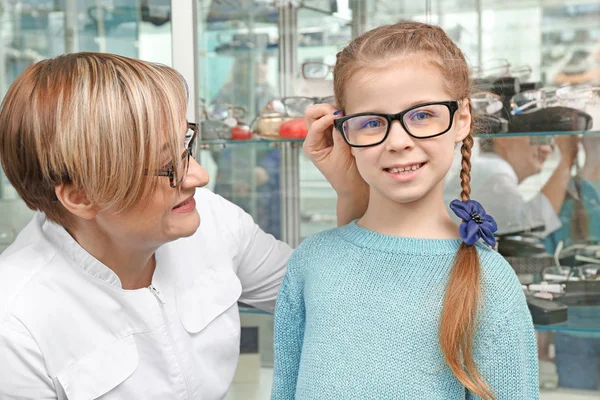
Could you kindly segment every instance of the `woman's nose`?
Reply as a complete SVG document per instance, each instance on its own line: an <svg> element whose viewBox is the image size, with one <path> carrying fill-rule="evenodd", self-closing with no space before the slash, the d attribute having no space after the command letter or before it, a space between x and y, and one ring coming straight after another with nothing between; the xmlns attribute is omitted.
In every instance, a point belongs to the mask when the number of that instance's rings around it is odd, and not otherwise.
<svg viewBox="0 0 600 400"><path fill-rule="evenodd" d="M182 184L184 188L203 187L207 185L209 181L209 176L207 172L194 158L190 158L189 168L185 179Z"/></svg>

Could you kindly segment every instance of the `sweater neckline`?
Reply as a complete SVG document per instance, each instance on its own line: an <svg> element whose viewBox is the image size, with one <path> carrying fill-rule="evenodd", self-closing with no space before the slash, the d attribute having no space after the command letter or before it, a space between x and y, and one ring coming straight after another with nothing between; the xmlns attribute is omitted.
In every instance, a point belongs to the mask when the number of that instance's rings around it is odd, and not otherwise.
<svg viewBox="0 0 600 400"><path fill-rule="evenodd" d="M431 255L445 255L456 254L462 242L462 239L441 239L419 238L395 236L387 235L358 226L355 220L350 223L338 229L339 234L347 241L359 247L391 252L401 254L420 255L424 256Z"/></svg>

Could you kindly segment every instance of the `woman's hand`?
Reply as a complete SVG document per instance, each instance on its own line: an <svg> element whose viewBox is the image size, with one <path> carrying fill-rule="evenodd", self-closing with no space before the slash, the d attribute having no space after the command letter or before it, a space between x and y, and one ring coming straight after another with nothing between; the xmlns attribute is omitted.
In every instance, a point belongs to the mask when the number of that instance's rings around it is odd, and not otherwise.
<svg viewBox="0 0 600 400"><path fill-rule="evenodd" d="M343 139L340 133L334 130L333 123L334 119L342 116L342 114L334 115L337 110L332 104L318 104L310 107L305 111L305 119L308 131L303 147L305 154L315 165L330 183L338 195L338 224L342 225L362 216L368 203L369 188L360 175L350 148Z"/></svg>

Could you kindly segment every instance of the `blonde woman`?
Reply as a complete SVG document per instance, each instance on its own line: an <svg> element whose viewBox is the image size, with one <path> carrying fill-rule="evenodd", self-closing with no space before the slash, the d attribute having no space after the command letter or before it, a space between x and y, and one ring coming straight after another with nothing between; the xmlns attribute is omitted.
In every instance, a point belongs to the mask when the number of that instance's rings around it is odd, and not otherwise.
<svg viewBox="0 0 600 400"><path fill-rule="evenodd" d="M237 301L241 301L271 312L292 249L261 231L241 209L203 188L209 177L192 155L198 127L186 121L186 86L181 76L171 68L109 54L77 53L39 62L26 70L9 89L0 111L0 156L6 176L29 207L39 212L0 258L0 399L222 399L232 380L238 359L240 328ZM348 222L364 210L363 185L346 152L323 137L309 137L306 151L338 191L340 223Z"/></svg>

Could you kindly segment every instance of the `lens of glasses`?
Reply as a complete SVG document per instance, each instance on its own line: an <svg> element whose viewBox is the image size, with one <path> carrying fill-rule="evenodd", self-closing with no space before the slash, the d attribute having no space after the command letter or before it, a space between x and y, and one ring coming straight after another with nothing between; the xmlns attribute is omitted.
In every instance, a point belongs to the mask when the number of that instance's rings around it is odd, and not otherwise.
<svg viewBox="0 0 600 400"><path fill-rule="evenodd" d="M188 126L185 138L185 144L186 150L182 154L181 158L174 169L173 184L175 187L180 185L184 180L189 168L189 164L190 158L195 158L196 152L196 145L195 141L196 137L194 127Z"/></svg>
<svg viewBox="0 0 600 400"><path fill-rule="evenodd" d="M410 135L419 138L424 138L434 136L447 131L451 124L450 109L444 105L429 105L412 109L405 113L402 120L404 127ZM343 132L347 140L351 145L366 146L377 144L384 140L388 130L388 121L386 117L377 115L361 115L346 120L343 125Z"/></svg>
<svg viewBox="0 0 600 400"><path fill-rule="evenodd" d="M347 140L351 145L364 146L372 145L380 142L384 139L387 132L388 122L385 117L374 115L364 115L362 116L356 116L345 121L343 125L343 132Z"/></svg>
<svg viewBox="0 0 600 400"><path fill-rule="evenodd" d="M315 62L309 62L303 64L302 69L303 75L305 79L324 79L328 76L330 69L329 65L323 63Z"/></svg>
<svg viewBox="0 0 600 400"><path fill-rule="evenodd" d="M188 129L186 133L185 142L186 149L189 149L190 156L193 158L197 157L196 156L197 150L197 125L195 128L192 124L192 126L188 126Z"/></svg>
<svg viewBox="0 0 600 400"><path fill-rule="evenodd" d="M436 135L445 131L450 127L450 109L444 105L430 105L421 107L411 110L403 116L403 121L405 126L409 133L417 137L426 137Z"/></svg>

